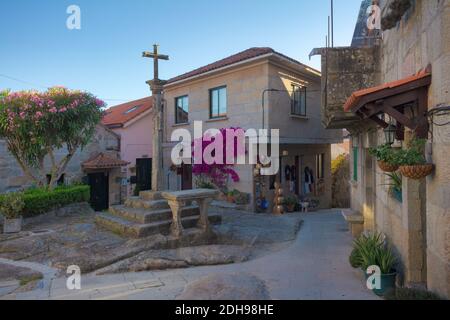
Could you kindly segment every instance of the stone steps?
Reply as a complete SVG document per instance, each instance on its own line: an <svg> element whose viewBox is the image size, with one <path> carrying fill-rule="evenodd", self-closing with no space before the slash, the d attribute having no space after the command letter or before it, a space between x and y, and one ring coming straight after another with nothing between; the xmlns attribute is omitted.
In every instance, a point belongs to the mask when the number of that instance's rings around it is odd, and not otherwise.
<svg viewBox="0 0 450 320"><path fill-rule="evenodd" d="M172 219L149 223L142 223L136 222L108 213L99 213L96 217L96 222L101 226L118 234L134 238L141 238L157 234L169 235L170 231L170 227L172 223ZM182 218L182 224L185 229L195 228L199 219L199 214L194 216L187 216ZM219 224L221 221L221 215L210 215L209 218L211 224Z"/></svg>
<svg viewBox="0 0 450 320"><path fill-rule="evenodd" d="M146 224L159 221L168 220L172 219L172 213L171 209L150 210L139 208L130 208L123 205L118 205L110 207L109 213L115 216L129 220L135 222ZM199 210L198 206L188 206L182 210L182 217L187 217L197 215L199 215Z"/></svg>
<svg viewBox="0 0 450 320"><path fill-rule="evenodd" d="M137 197L129 197L125 202L125 206L130 208L143 209L152 210L169 209L169 206L167 201L162 199L158 200L147 200Z"/></svg>
<svg viewBox="0 0 450 320"><path fill-rule="evenodd" d="M140 199L148 201L157 200L163 200L162 194L161 192L149 191L141 191L139 194L139 198L142 198Z"/></svg>

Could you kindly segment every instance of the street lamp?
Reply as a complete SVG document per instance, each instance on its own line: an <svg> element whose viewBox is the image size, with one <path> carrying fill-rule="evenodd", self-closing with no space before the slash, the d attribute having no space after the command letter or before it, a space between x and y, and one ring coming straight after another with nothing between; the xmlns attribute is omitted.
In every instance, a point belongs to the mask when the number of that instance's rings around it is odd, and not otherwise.
<svg viewBox="0 0 450 320"><path fill-rule="evenodd" d="M389 126L384 129L385 139L387 144L391 145L394 144L395 140L395 136L397 129L397 127L391 123Z"/></svg>

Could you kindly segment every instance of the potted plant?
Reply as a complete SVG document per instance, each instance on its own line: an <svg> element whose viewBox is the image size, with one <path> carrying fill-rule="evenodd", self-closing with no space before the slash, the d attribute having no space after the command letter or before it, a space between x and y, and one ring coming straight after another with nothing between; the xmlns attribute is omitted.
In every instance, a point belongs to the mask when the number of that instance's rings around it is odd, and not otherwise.
<svg viewBox="0 0 450 320"><path fill-rule="evenodd" d="M250 200L250 195L246 193L240 192L235 197L235 203L238 205L245 205L249 204Z"/></svg>
<svg viewBox="0 0 450 320"><path fill-rule="evenodd" d="M367 235L363 235L354 242L354 249L350 257L350 263L356 267L361 267L365 274L367 280L371 275L366 273L369 267L376 266L380 269L380 288L374 288L373 291L377 296L382 296L394 289L396 281L397 273L395 269L396 259L391 248L386 245L382 234L377 233Z"/></svg>
<svg viewBox="0 0 450 320"><path fill-rule="evenodd" d="M400 170L403 176L411 179L418 180L424 178L432 173L434 168L434 165L427 162L424 155L424 148L426 143L426 139L419 139L413 138L409 143L407 149L401 150L399 151L397 156L399 165L400 165Z"/></svg>
<svg viewBox="0 0 450 320"><path fill-rule="evenodd" d="M17 233L21 231L22 223L22 214L25 204L21 193L10 193L3 195L0 199L0 213L4 216L3 231L5 233Z"/></svg>
<svg viewBox="0 0 450 320"><path fill-rule="evenodd" d="M294 196L289 196L284 199L283 203L286 207L287 208L287 212L291 213L295 211L295 209L298 204L298 199Z"/></svg>
<svg viewBox="0 0 450 320"><path fill-rule="evenodd" d="M402 176L400 173L394 172L386 175L390 178L390 183L386 184L389 188L389 192L391 196L400 202L402 202L403 201L402 196Z"/></svg>
<svg viewBox="0 0 450 320"><path fill-rule="evenodd" d="M376 157L379 166L382 171L387 172L394 172L398 170L399 166L397 162L396 152L395 151L390 144L385 144L374 148L370 148L369 151L370 155Z"/></svg>
<svg viewBox="0 0 450 320"><path fill-rule="evenodd" d="M235 203L236 196L237 194L236 195L236 190L231 191L227 192L227 201L231 203Z"/></svg>

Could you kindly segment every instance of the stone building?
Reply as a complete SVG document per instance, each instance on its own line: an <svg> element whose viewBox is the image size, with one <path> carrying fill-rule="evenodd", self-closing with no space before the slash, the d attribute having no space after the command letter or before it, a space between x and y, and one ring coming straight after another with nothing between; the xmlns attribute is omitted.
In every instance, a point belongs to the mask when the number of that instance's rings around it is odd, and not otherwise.
<svg viewBox="0 0 450 320"><path fill-rule="evenodd" d="M234 166L240 177L240 183L229 182L228 188L251 194L251 208L256 209L259 198L268 200L271 209L274 195L273 185L275 180L281 183L286 195L293 194L318 199L321 208L329 208L331 204L331 144L342 142L342 130L327 131L320 124L320 85L321 73L270 48L252 48L169 80L164 87L165 111L165 142L164 146L165 172L168 189L188 189L193 187L191 167L186 165L178 172L170 171L172 143L168 140L175 129L182 128L188 129L192 134L194 121L203 121L203 131L213 128L220 129L224 128L261 129L280 129L280 173L272 177L266 177L260 180L254 177L254 165L239 165ZM311 192L305 190L305 168L311 169L313 177Z"/></svg>
<svg viewBox="0 0 450 320"><path fill-rule="evenodd" d="M102 210L107 208L111 205L120 203L126 196L122 187L123 179L127 175L122 172L121 167L127 165L127 162L120 160L120 136L113 132L103 125L98 125L91 141L83 150L79 149L68 165L66 170L59 181L60 184L68 184L76 182L83 182L91 184L91 201L94 208L98 210ZM8 152L5 140L0 140L0 193L18 190L32 186L32 182L24 174L14 157ZM59 150L54 154L57 160L66 155L65 150ZM46 167L50 169L50 163L46 160Z"/></svg>
<svg viewBox="0 0 450 320"><path fill-rule="evenodd" d="M324 75L322 83L322 99L323 123L328 128L347 128L351 134L351 205L353 210L363 216L365 230L378 230L384 233L397 252L400 262L401 283L408 286L423 286L445 297L450 297L450 159L448 155L450 151L450 33L450 0L390 0L381 2L381 37L367 45L347 47L314 49L313 54L322 54L322 71ZM396 147L404 147L413 134L429 139L426 149L427 160L435 165L435 173L419 181L402 177L402 197L393 197L387 185L391 180L379 168L374 158L369 155L368 148L386 143L384 129L390 124L396 125ZM439 106L443 111L436 114Z"/></svg>

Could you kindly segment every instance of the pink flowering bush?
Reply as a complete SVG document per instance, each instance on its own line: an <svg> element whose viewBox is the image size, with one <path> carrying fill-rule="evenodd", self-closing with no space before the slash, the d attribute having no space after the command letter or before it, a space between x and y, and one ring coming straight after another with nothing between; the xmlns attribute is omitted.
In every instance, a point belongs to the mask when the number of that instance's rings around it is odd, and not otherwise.
<svg viewBox="0 0 450 320"><path fill-rule="evenodd" d="M196 179L200 184L204 184L206 182L210 182L222 190L226 190L228 179L231 178L233 182L239 182L240 178L236 171L233 169L233 165L227 165L226 154L231 150L227 150L227 145L226 130L239 130L239 128L229 128L227 129L221 129L220 131L223 138L223 158L221 163L214 162L213 164L206 164L204 157L204 151L213 142L216 137L212 137L211 141L205 141L205 139L194 141L193 146L196 142L202 145L202 164L193 164L192 172ZM235 138L234 145L234 158L236 159L238 155L238 143ZM194 146L193 155L195 160L195 148Z"/></svg>
<svg viewBox="0 0 450 320"><path fill-rule="evenodd" d="M74 155L77 150L87 145L94 133L96 125L100 122L105 103L89 93L59 87L50 89L44 93L33 91L9 92L5 91L0 93L0 137L6 140L8 149L16 159L26 175L32 179L37 185L42 186L47 184L46 177L48 173L44 167L44 160L47 156L51 164L50 181L49 188L52 189ZM56 159L55 150L63 148L67 148L67 154L61 159Z"/></svg>

